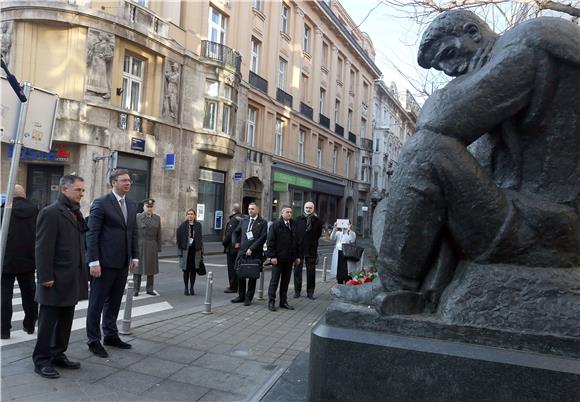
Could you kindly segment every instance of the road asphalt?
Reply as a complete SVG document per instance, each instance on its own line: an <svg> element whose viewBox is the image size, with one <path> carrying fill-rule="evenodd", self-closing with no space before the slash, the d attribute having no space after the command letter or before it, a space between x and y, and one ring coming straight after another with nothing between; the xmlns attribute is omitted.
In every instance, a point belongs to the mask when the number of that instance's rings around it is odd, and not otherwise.
<svg viewBox="0 0 580 402"><path fill-rule="evenodd" d="M139 320L133 325L131 334L121 337L132 345L130 351L107 347L109 358L96 357L88 350L84 331L73 331L67 355L69 359L82 363L79 370L58 369L62 377L55 379L45 379L34 373L31 356L34 345L33 340L5 346L1 349L2 371L1 400L38 401L252 401L269 400L304 401L306 374L302 368L307 366L311 329L324 313L330 302L329 290L336 282L329 277L327 283L323 281L318 271L314 301L303 296L294 300L292 283L289 290L289 303L296 308L292 311L282 309L272 312L267 309L267 300L254 300L250 307L223 301L212 305L210 314L205 314L205 305L177 312L161 312ZM206 248L206 253L223 252L218 243ZM173 256L174 251L167 247L160 258ZM368 250L370 246L369 241L360 243ZM284 393L284 397L275 394L277 389ZM291 383L281 384L286 377ZM297 377L295 368L301 368Z"/></svg>

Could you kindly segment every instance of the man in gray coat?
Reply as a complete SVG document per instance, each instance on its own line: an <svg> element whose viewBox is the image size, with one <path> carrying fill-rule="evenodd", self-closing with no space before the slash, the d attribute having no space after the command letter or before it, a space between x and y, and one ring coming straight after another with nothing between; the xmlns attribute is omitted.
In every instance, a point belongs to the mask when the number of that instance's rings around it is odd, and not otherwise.
<svg viewBox="0 0 580 402"><path fill-rule="evenodd" d="M84 233L87 229L79 205L85 191L85 183L81 177L74 175L65 175L60 180L60 193L56 201L42 210L39 214L37 224L35 255L36 255L38 285L36 293L36 299L40 306L37 343L32 356L36 373L45 378L58 378L60 375L54 366L70 369L80 369L80 363L70 361L64 353L68 347L75 307L80 297L87 292L87 277L84 267Z"/></svg>
<svg viewBox="0 0 580 402"><path fill-rule="evenodd" d="M147 275L146 289L146 293L150 295L158 295L154 290L154 275L159 274L158 252L161 252L161 221L159 215L153 213L155 200L150 198L143 201L144 207L144 212L136 214L136 221L138 232L139 256L140 265L132 271L135 286L134 291L134 296L139 296L142 275Z"/></svg>

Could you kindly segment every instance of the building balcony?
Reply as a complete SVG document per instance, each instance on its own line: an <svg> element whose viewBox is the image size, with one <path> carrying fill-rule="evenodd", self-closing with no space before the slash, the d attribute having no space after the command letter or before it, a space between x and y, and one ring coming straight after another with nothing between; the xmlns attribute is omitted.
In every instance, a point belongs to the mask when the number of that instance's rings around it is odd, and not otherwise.
<svg viewBox="0 0 580 402"><path fill-rule="evenodd" d="M344 135L344 128L338 124L335 124L335 133L343 137Z"/></svg>
<svg viewBox="0 0 580 402"><path fill-rule="evenodd" d="M313 118L313 109L309 106L303 102L301 102L300 105L300 113L306 117L312 120Z"/></svg>
<svg viewBox="0 0 580 402"><path fill-rule="evenodd" d="M356 145L357 143L357 138L355 134L349 131L348 134L348 138L350 142Z"/></svg>
<svg viewBox="0 0 580 402"><path fill-rule="evenodd" d="M284 105L290 108L292 108L293 97L289 94L279 88L277 88L276 97L277 100Z"/></svg>
<svg viewBox="0 0 580 402"><path fill-rule="evenodd" d="M205 40L201 40L201 56L221 63L231 67L235 69L238 74L240 74L241 62L241 55L236 51L222 44L215 42Z"/></svg>
<svg viewBox="0 0 580 402"><path fill-rule="evenodd" d="M319 122L320 124L328 129L330 128L330 119L326 116L322 114L319 114Z"/></svg>
<svg viewBox="0 0 580 402"><path fill-rule="evenodd" d="M251 85L262 92L267 95L268 91L268 81L263 78L257 74L251 71L249 71L249 84Z"/></svg>
<svg viewBox="0 0 580 402"><path fill-rule="evenodd" d="M361 146L365 151L372 152L373 150L373 141L369 139L363 138L361 138Z"/></svg>

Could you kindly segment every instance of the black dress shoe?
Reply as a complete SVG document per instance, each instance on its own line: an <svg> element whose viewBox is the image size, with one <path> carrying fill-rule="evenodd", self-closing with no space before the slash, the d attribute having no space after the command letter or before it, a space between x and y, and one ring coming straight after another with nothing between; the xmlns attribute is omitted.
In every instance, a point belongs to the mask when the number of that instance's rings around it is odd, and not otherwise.
<svg viewBox="0 0 580 402"><path fill-rule="evenodd" d="M299 298L300 297L300 293L295 293L293 297L295 298Z"/></svg>
<svg viewBox="0 0 580 402"><path fill-rule="evenodd" d="M147 291L146 293L149 295L155 296L159 295L154 291Z"/></svg>
<svg viewBox="0 0 580 402"><path fill-rule="evenodd" d="M232 298L231 303L241 303L245 300L241 299L243 298L237 297L233 299Z"/></svg>
<svg viewBox="0 0 580 402"><path fill-rule="evenodd" d="M35 327L33 326L30 328L23 327L23 330L28 334L34 334L35 330Z"/></svg>
<svg viewBox="0 0 580 402"><path fill-rule="evenodd" d="M189 294L189 290L186 288L184 291L184 295L188 296Z"/></svg>
<svg viewBox="0 0 580 402"><path fill-rule="evenodd" d="M308 295L307 298L311 300L315 300L317 298L312 295Z"/></svg>
<svg viewBox="0 0 580 402"><path fill-rule="evenodd" d="M189 290L189 295L191 296L195 295L194 289L193 288Z"/></svg>
<svg viewBox="0 0 580 402"><path fill-rule="evenodd" d="M139 292L137 291L136 290L133 294L134 297L138 297L139 296Z"/></svg>
<svg viewBox="0 0 580 402"><path fill-rule="evenodd" d="M275 303L274 301L270 301L268 304L268 308L269 310L274 312L277 311L275 307Z"/></svg>
<svg viewBox="0 0 580 402"><path fill-rule="evenodd" d="M285 309L290 310L294 310L294 307L289 305L288 303L281 303L279 307Z"/></svg>
<svg viewBox="0 0 580 402"><path fill-rule="evenodd" d="M94 354L99 357L106 358L109 356L107 351L104 348L99 341L95 341L88 343L89 350Z"/></svg>
<svg viewBox="0 0 580 402"><path fill-rule="evenodd" d="M131 349L132 345L123 341L118 337L105 337L104 340L103 345L116 347L122 349Z"/></svg>
<svg viewBox="0 0 580 402"><path fill-rule="evenodd" d="M57 370L53 369L55 368L51 366L44 366L40 367L35 367L34 372L45 378L55 379L60 377L60 375Z"/></svg>
<svg viewBox="0 0 580 402"><path fill-rule="evenodd" d="M77 362L71 361L64 355L61 356L52 360L53 367L54 366L55 366L67 369L79 369L81 366L80 362Z"/></svg>
<svg viewBox="0 0 580 402"><path fill-rule="evenodd" d="M251 300L247 299L244 301L244 306L250 306L251 304Z"/></svg>
<svg viewBox="0 0 580 402"><path fill-rule="evenodd" d="M238 291L234 290L233 290L229 288L228 288L224 290L224 293L235 293Z"/></svg>
<svg viewBox="0 0 580 402"><path fill-rule="evenodd" d="M1 334L0 335L0 339L10 339L10 333L3 333Z"/></svg>

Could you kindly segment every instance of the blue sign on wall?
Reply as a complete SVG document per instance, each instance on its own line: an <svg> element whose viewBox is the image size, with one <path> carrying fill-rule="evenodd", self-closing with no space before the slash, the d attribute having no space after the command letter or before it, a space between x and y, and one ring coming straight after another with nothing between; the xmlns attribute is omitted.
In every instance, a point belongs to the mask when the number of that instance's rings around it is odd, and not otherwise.
<svg viewBox="0 0 580 402"><path fill-rule="evenodd" d="M132 138L131 141L131 149L134 150L143 152L145 149L145 140L137 138Z"/></svg>
<svg viewBox="0 0 580 402"><path fill-rule="evenodd" d="M175 170L175 154L166 154L165 161L165 169L168 170Z"/></svg>
<svg viewBox="0 0 580 402"><path fill-rule="evenodd" d="M243 172L234 172L234 175L233 180L237 182L242 181L243 179Z"/></svg>

